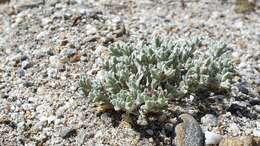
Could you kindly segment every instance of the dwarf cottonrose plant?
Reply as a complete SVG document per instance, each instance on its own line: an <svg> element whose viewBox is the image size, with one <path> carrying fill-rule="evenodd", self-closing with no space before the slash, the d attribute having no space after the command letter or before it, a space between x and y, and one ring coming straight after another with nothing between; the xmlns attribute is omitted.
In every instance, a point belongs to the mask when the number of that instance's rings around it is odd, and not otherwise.
<svg viewBox="0 0 260 146"><path fill-rule="evenodd" d="M206 45L202 45L200 39L194 39L183 41L176 40L176 41L157 38L151 42L132 44L123 44L114 46L109 48L110 56L107 60L103 60L103 64L100 72L102 72L102 77L90 77L82 76L80 82L81 87L86 96L90 98L93 102L112 106L115 110L119 110L139 116L144 116L150 113L156 113L164 111L167 107L169 99L183 97L190 94L197 95L202 92L218 92L230 89L231 78L235 75L235 71L230 59L228 58L226 45L220 44L210 43Z"/></svg>

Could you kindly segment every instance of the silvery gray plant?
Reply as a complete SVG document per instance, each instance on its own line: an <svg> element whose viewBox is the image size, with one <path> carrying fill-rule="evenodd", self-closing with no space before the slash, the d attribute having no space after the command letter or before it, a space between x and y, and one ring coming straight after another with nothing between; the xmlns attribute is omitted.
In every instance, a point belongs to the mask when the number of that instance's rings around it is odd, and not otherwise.
<svg viewBox="0 0 260 146"><path fill-rule="evenodd" d="M203 92L217 92L228 91L233 77L236 73L229 57L228 50L224 44L216 43L210 43L203 45L201 39L177 40L176 41L158 38L156 38L151 42L143 42L135 44L131 43L127 44L116 45L109 48L110 54L109 59L103 61L102 67L100 71L102 72L102 77L92 77L82 76L80 82L81 87L86 96L90 98L93 102L104 105L110 105L117 111L121 110L131 114L144 117L150 113L159 113L166 110L170 99L185 97L185 95L193 95L197 96Z"/></svg>

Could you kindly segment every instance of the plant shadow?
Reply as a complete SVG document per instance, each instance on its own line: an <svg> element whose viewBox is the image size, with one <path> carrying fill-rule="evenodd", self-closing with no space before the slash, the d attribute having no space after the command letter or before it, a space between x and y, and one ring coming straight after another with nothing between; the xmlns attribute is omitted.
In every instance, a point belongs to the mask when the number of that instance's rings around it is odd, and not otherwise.
<svg viewBox="0 0 260 146"><path fill-rule="evenodd" d="M183 100L179 100L171 101L170 105L173 107L169 107L168 110L167 120L161 120L162 114L157 114L149 115L149 120L146 121L149 122L145 125L141 125L137 123L138 120L136 116L132 115L128 115L128 119L130 116L131 122L129 122L132 129L139 133L140 133L140 141L147 139L156 146L175 146L174 142L175 134L174 130L176 125L177 125L177 121L172 121L168 119L174 119L176 120L178 116L184 113L190 113L199 123L201 118L207 114L212 114L217 116L225 113L227 108L225 104L220 100L224 97L228 96L226 95L220 95L213 98L204 98L200 99L190 102ZM113 127L119 127L121 122L125 120L125 113L116 111L109 111L109 117L111 118L111 122ZM180 107L182 108L175 108Z"/></svg>
<svg viewBox="0 0 260 146"><path fill-rule="evenodd" d="M100 118L103 114L104 117L104 114L110 118L110 125L111 123L113 127L120 127L120 123L121 125L123 121L125 121L130 125L132 129L140 134L140 141L149 139L149 142L156 146L175 146L173 143L175 135L174 130L175 126L174 124L169 122L170 121L164 121L164 122L159 119L160 115L150 115L150 120L147 120L148 123L145 125L141 125L137 123L138 120L136 116L132 115L127 115L123 112L113 111L109 111L111 112L98 113L97 117L98 115ZM175 112L170 115L174 117L177 116ZM128 120L131 119L131 121Z"/></svg>

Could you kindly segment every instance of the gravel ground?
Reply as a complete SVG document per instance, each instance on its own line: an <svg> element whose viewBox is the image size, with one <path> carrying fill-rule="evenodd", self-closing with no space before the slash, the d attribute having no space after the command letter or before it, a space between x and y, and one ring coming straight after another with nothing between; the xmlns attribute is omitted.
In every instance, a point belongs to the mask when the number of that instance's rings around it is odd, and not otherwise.
<svg viewBox="0 0 260 146"><path fill-rule="evenodd" d="M238 14L234 12L234 7L231 3L223 4L219 1L213 2L205 0L187 3L184 10L180 3L170 0L79 0L48 0L44 2L39 0L20 0L0 5L0 145L91 145L95 146L106 145L116 146L121 145L169 145L171 138L170 134L172 127L171 122L163 125L154 123L148 126L130 126L119 113L108 113L100 114L89 102L79 89L78 82L81 74L96 74L101 57L105 59L107 47L116 42L126 42L133 39L143 39L147 36L159 35L185 38L197 36L205 36L211 39L225 42L232 50L232 56L239 72L242 76L241 81L232 88L232 96L216 95L209 98L220 101L209 104L207 110L201 110L198 106L187 103L174 106L172 110L180 113L185 112L191 113L201 124L204 130L208 130L225 135L251 135L260 136L260 30L260 10L247 14Z"/></svg>

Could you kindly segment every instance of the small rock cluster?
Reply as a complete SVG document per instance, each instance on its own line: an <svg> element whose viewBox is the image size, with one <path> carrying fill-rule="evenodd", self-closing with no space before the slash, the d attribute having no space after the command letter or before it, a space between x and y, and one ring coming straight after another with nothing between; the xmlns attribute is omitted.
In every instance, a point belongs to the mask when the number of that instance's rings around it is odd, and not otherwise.
<svg viewBox="0 0 260 146"><path fill-rule="evenodd" d="M219 134L213 132L205 131L203 132L200 126L200 125L191 115L187 114L183 114L178 117L183 121L181 123L176 126L175 131L176 134L175 141L176 146L205 146L203 145L210 146L258 146L260 143L260 137L256 136L236 136L238 137L223 136ZM210 115L206 115L207 117Z"/></svg>

